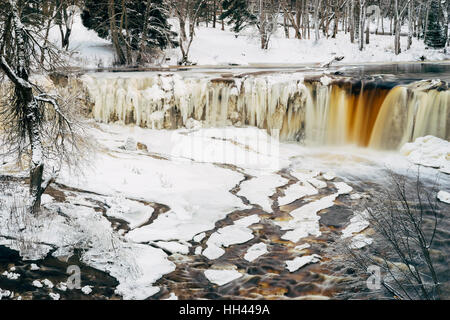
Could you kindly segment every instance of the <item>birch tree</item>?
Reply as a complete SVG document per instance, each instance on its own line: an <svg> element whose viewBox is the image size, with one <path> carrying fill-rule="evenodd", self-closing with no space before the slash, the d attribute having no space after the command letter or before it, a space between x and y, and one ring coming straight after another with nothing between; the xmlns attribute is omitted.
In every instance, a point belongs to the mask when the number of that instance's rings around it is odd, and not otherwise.
<svg viewBox="0 0 450 320"><path fill-rule="evenodd" d="M30 193L30 211L35 213L40 209L41 196L56 177L60 168L56 165L46 179L44 179L45 162L51 158L52 162L65 158L70 158L70 150L74 150L76 140L72 130L73 124L63 111L63 106L57 96L44 91L30 80L32 70L44 71L48 68L57 65L60 52L50 44L42 42L40 29L33 28L30 24L30 17L25 12L29 5L28 1L22 1L8 0L0 10L1 28L0 68L11 84L12 88L9 99L1 108L0 116L2 131L2 149L10 153L16 152L19 158L26 154L29 159ZM41 52L44 52L44 62L41 63ZM4 81L2 85L7 85Z"/></svg>
<svg viewBox="0 0 450 320"><path fill-rule="evenodd" d="M172 9L176 16L179 22L179 46L181 51L182 57L178 64L185 65L190 63L188 59L190 48L194 38L195 34L195 27L200 17L201 9L204 4L206 0L194 1L196 0L167 0L166 2L168 6ZM189 30L186 33L186 24Z"/></svg>

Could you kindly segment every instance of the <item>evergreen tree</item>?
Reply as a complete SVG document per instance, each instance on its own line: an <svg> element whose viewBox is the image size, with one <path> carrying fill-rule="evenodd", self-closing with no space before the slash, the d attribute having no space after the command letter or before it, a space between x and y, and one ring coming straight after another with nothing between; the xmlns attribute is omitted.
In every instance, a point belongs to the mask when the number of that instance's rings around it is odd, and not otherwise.
<svg viewBox="0 0 450 320"><path fill-rule="evenodd" d="M118 31L120 45L128 49L135 51L139 51L145 48L159 48L163 49L171 45L176 45L174 38L177 34L170 30L170 26L167 21L168 12L164 9L163 0L131 1L127 0L114 0L115 24ZM84 9L81 16L83 25L90 29L95 30L100 37L106 39L111 37L111 26L109 22L108 0L86 0Z"/></svg>
<svg viewBox="0 0 450 320"><path fill-rule="evenodd" d="M446 41L446 36L444 33L444 28L440 21L440 8L438 0L432 0L430 6L428 18L428 22L426 34L425 44L432 48L441 48L445 47Z"/></svg>
<svg viewBox="0 0 450 320"><path fill-rule="evenodd" d="M227 25L234 25L232 29L235 33L239 33L242 29L251 24L256 23L257 17L249 11L248 6L246 0L224 0L222 5L224 10L222 14L220 15L219 19L225 19L229 18Z"/></svg>

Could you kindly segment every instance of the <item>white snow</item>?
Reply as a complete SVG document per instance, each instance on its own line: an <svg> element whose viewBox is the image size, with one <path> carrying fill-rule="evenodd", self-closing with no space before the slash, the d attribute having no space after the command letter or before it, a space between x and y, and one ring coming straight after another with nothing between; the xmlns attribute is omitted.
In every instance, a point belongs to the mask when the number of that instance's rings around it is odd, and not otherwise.
<svg viewBox="0 0 450 320"><path fill-rule="evenodd" d="M0 299L1 301L3 297L6 297L7 298L12 296L13 294L14 293L8 290L3 290L1 287L0 289Z"/></svg>
<svg viewBox="0 0 450 320"><path fill-rule="evenodd" d="M249 27L240 32L238 38L227 26L225 32L218 28L206 28L203 23L197 30L190 51L189 60L201 65L223 65L231 63L244 65L253 64L270 64L317 63L322 64L329 61L336 56L344 56L342 62L335 64L371 62L406 61L418 60L423 55L432 60L445 59L446 55L436 50L426 50L423 41L414 39L410 50L406 50L407 37L401 37L402 54L394 55L394 36L370 34L370 44L365 46L364 51L359 51L357 40L352 45L349 34L342 31L337 34L336 38L321 37L316 43L313 36L309 39L295 39L293 28L290 28L290 39L285 38L283 28L279 27L271 38L268 50L261 50L258 32L255 27ZM174 22L175 30L178 30L178 22ZM174 54L180 56L178 47ZM390 22L385 21L385 25Z"/></svg>
<svg viewBox="0 0 450 320"><path fill-rule="evenodd" d="M450 204L450 192L443 191L439 191L437 195L437 197L440 201Z"/></svg>
<svg viewBox="0 0 450 320"><path fill-rule="evenodd" d="M151 285L164 275L175 270L175 264L167 260L167 256L161 249L157 249L147 245L137 244L123 244L121 257L117 258L112 254L108 258L108 252L103 252L93 249L86 253L83 260L93 267L108 272L120 282L116 289L116 293L122 295L125 299L142 300L160 291L159 288ZM118 259L117 263L107 263L111 259Z"/></svg>
<svg viewBox="0 0 450 320"><path fill-rule="evenodd" d="M218 258L225 254L225 250L215 244L211 243L213 244L209 244L206 249L201 252L201 254L208 258L208 259L213 260ZM251 239L250 237L249 241Z"/></svg>
<svg viewBox="0 0 450 320"><path fill-rule="evenodd" d="M342 230L342 238L347 238L353 236L353 234L359 233L364 230L369 226L369 221L367 221L368 214L366 209L365 211L361 212L356 212L354 216L350 219L350 223L346 226L346 228Z"/></svg>
<svg viewBox="0 0 450 320"><path fill-rule="evenodd" d="M278 204L279 206L283 206L291 203L296 200L303 198L303 197L318 194L318 190L312 186L312 185L307 182L299 183L301 182L290 185L284 192L285 195L279 198L278 199Z"/></svg>
<svg viewBox="0 0 450 320"><path fill-rule="evenodd" d="M294 249L294 250L301 251L309 248L312 246L308 243L304 243L304 244L296 246Z"/></svg>
<svg viewBox="0 0 450 320"><path fill-rule="evenodd" d="M20 278L20 274L12 272L5 271L1 274L11 280L16 280Z"/></svg>
<svg viewBox="0 0 450 320"><path fill-rule="evenodd" d="M67 292L67 284L63 282L61 282L57 284L56 287L57 289L65 292L66 290Z"/></svg>
<svg viewBox="0 0 450 320"><path fill-rule="evenodd" d="M193 237L193 241L199 243L205 238L206 234L207 233L203 232L201 233L200 233L197 235Z"/></svg>
<svg viewBox="0 0 450 320"><path fill-rule="evenodd" d="M52 299L53 300L59 300L60 298L60 294L51 292L50 291L49 295Z"/></svg>
<svg viewBox="0 0 450 320"><path fill-rule="evenodd" d="M35 271L40 270L40 268L37 264L33 263L30 265L30 270Z"/></svg>
<svg viewBox="0 0 450 320"><path fill-rule="evenodd" d="M163 241L154 242L155 245L172 253L176 253L187 254L189 253L189 246L175 241L167 241L169 242Z"/></svg>
<svg viewBox="0 0 450 320"><path fill-rule="evenodd" d="M353 188L344 182L335 182L334 184L335 186L338 190L338 194L341 195L350 193L353 189Z"/></svg>
<svg viewBox="0 0 450 320"><path fill-rule="evenodd" d="M87 285L83 287L82 286L81 290L85 295L89 295L92 291L92 286Z"/></svg>
<svg viewBox="0 0 450 320"><path fill-rule="evenodd" d="M351 249L359 249L364 247L373 243L373 239L368 237L363 234L358 234L352 238L350 246Z"/></svg>
<svg viewBox="0 0 450 320"><path fill-rule="evenodd" d="M259 222L260 218L255 214L254 215L248 216L235 221L233 225L230 225L219 229L210 236L206 243L208 247L201 253L206 257L211 260L217 259L225 253L225 250L221 247L228 247L237 244L244 243L250 240L254 237L251 229L247 228L251 225Z"/></svg>
<svg viewBox="0 0 450 320"><path fill-rule="evenodd" d="M350 196L351 199L354 200L358 200L362 198L362 195L359 193L352 193Z"/></svg>
<svg viewBox="0 0 450 320"><path fill-rule="evenodd" d="M117 196L113 197L107 199L107 203L109 207L106 213L109 216L124 220L128 223L130 229L134 229L142 225L148 221L154 211L155 210L151 207L143 204L139 202L126 199L121 195L118 194Z"/></svg>
<svg viewBox="0 0 450 320"><path fill-rule="evenodd" d="M335 179L336 175L334 172L330 171L331 172L327 172L322 175L325 180L330 181Z"/></svg>
<svg viewBox="0 0 450 320"><path fill-rule="evenodd" d="M190 49L189 60L200 65L218 65L239 64L243 65L266 64L297 64L301 63L321 65L336 56L343 56L344 60L335 64L351 64L364 62L417 61L423 54L430 60L438 60L449 59L447 55L438 50L425 50L424 41L413 38L412 48L407 51L406 46L407 37L401 37L402 52L398 55L394 55L394 36L371 34L370 44L365 46L363 51L359 51L357 41L352 44L348 33L340 31L335 38L322 37L316 42L313 36L309 39L295 39L293 28L289 28L290 38L285 37L283 28L279 27L272 36L267 50L261 50L257 27L249 27L245 29L236 37L228 25L223 32L220 27L216 28L207 27L202 23L195 30L195 35ZM110 41L100 38L95 31L86 29L82 24L79 13L75 14L70 41L70 49L75 51L76 64L86 67L100 67L113 65L114 59L114 51ZM166 49L164 56L170 58L169 65L175 65L181 58L180 48ZM60 43L60 34L57 26L53 25L50 31L50 40L58 44ZM169 18L173 31L179 32L179 22L175 19ZM390 23L385 21L385 25Z"/></svg>
<svg viewBox="0 0 450 320"><path fill-rule="evenodd" d="M244 196L250 203L259 205L265 211L269 213L273 212L272 208L273 200L268 197L272 196L276 192L276 188L287 184L288 180L284 178L277 174L269 174L265 175L262 175L243 182L239 191L237 195Z"/></svg>
<svg viewBox="0 0 450 320"><path fill-rule="evenodd" d="M323 181L319 180L315 178L312 178L308 179L308 182L314 186L315 187L319 189L322 189L327 187L327 183Z"/></svg>
<svg viewBox="0 0 450 320"><path fill-rule="evenodd" d="M222 286L243 276L243 274L236 270L215 270L211 269L209 270L205 270L204 273L207 279L211 282L218 285L218 286Z"/></svg>
<svg viewBox="0 0 450 320"><path fill-rule="evenodd" d="M428 135L428 136L418 138L413 142L404 144L400 151L407 159L413 163L429 167L437 168L444 173L450 174L450 142L433 136Z"/></svg>
<svg viewBox="0 0 450 320"><path fill-rule="evenodd" d="M238 219L239 220L234 221L234 224L238 226L247 227L260 222L260 217L256 214L254 214L252 215Z"/></svg>
<svg viewBox="0 0 450 320"><path fill-rule="evenodd" d="M46 287L51 289L52 288L54 287L53 283L48 279L44 279L42 282L42 284L46 286Z"/></svg>
<svg viewBox="0 0 450 320"><path fill-rule="evenodd" d="M165 300L178 300L178 296L176 296L176 294L172 292L168 298L164 299Z"/></svg>
<svg viewBox="0 0 450 320"><path fill-rule="evenodd" d="M290 214L293 218L293 220L276 222L283 230L292 230L285 233L281 238L288 241L297 242L302 238L304 238L310 235L317 237L321 235L319 223L320 217L316 214L322 210L330 207L334 205L334 201L338 195L331 195L320 198L321 199L308 203L297 209L293 210Z"/></svg>
<svg viewBox="0 0 450 320"><path fill-rule="evenodd" d="M298 270L304 266L308 264L315 263L319 262L321 258L319 255L315 254L311 255L297 257L295 259L286 261L286 267L290 272L294 272Z"/></svg>
<svg viewBox="0 0 450 320"><path fill-rule="evenodd" d="M267 253L268 252L266 243L261 242L253 245L249 248L244 256L244 259L250 262L252 262L261 256Z"/></svg>
<svg viewBox="0 0 450 320"><path fill-rule="evenodd" d="M34 280L32 283L32 285L38 288L42 288L43 286L43 284L38 280Z"/></svg>
<svg viewBox="0 0 450 320"><path fill-rule="evenodd" d="M339 195L347 194L353 190L352 187L343 182L336 182L335 185L338 190L336 194L329 195L304 205L297 209L293 210L290 214L293 218L292 220L274 222L284 230L289 230L280 239L296 242L310 235L317 237L321 235L319 221L321 217L316 214L320 211L333 206L336 199Z"/></svg>

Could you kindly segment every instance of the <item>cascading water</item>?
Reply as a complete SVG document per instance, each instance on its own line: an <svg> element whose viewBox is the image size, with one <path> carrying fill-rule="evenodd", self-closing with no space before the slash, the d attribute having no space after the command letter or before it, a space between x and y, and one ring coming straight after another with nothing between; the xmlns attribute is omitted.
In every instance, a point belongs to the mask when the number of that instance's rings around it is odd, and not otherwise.
<svg viewBox="0 0 450 320"><path fill-rule="evenodd" d="M185 126L189 118L202 121L204 126L249 125L264 128L271 132L278 129L282 140L303 140L306 144L323 145L349 144L382 149L395 149L417 137L430 134L448 140L450 136L450 92L446 83L438 81L422 81L407 85L389 86L379 81L352 81L348 79L304 79L295 75L249 76L242 78L184 78L170 74L142 74L130 76L113 74L115 76L85 75L83 80L92 102L92 114L95 119L103 122L120 121L126 124L133 123L143 127L158 129L173 129Z"/></svg>

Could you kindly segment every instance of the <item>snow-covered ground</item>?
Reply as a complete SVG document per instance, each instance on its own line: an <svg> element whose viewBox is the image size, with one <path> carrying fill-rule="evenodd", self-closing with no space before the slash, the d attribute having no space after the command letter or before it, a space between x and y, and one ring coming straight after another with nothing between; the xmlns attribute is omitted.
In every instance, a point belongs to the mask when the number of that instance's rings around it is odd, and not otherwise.
<svg viewBox="0 0 450 320"><path fill-rule="evenodd" d="M401 44L403 51L400 55L394 55L394 40L393 36L372 34L370 38L370 44L365 47L363 51L359 51L357 41L352 44L349 39L350 35L342 32L338 33L336 39L323 37L316 42L312 39L293 39L293 30L291 30L291 38L287 39L284 35L284 31L281 27L271 38L268 51L260 49L260 41L257 36L257 30L250 28L246 29L236 38L234 33L228 30L222 31L218 28L214 29L201 26L196 31L196 36L193 40L189 56L191 61L200 65L215 65L238 64L242 65L255 64L307 64L328 62L335 56L343 56L342 64L385 62L418 61L421 56L425 56L429 60L440 60L449 59L450 56L436 50L425 50L425 46L422 40L414 39L410 50L406 50L407 37L401 37Z"/></svg>
<svg viewBox="0 0 450 320"><path fill-rule="evenodd" d="M450 54L445 54L440 50L426 50L423 41L414 38L411 49L406 49L407 37L401 37L402 52L399 56L394 54L394 40L393 36L372 34L370 38L370 44L365 47L363 51L359 51L357 41L352 44L349 39L349 34L339 32L336 38L327 38L323 36L317 42L313 39L294 39L294 29L290 30L291 36L288 40L285 36L283 28L279 28L271 37L269 50L261 50L257 29L250 27L245 29L236 37L227 24L223 32L218 25L216 29L202 24L198 27L190 49L189 60L198 65L220 65L237 64L241 65L262 64L312 64L329 62L334 56L344 56L340 64L417 61L423 56L429 61L450 59ZM82 24L78 13L74 19L73 28L70 40L70 50L74 51L75 64L87 68L108 67L114 63L114 53L110 41L101 38L92 30L87 30ZM164 65L176 65L181 56L179 47L172 49L166 49L164 58L170 59L160 62ZM60 40L60 35L57 27L52 27L49 38L57 44ZM169 19L175 31L180 28L177 19Z"/></svg>

